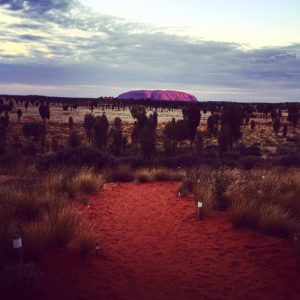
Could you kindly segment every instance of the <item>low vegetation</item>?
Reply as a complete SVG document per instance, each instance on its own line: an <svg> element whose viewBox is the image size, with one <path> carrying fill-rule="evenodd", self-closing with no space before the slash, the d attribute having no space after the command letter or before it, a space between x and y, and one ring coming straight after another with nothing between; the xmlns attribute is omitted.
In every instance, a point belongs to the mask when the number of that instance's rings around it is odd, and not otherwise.
<svg viewBox="0 0 300 300"><path fill-rule="evenodd" d="M257 169L248 171L238 170L221 169L216 171L204 172L200 175L194 188L195 200L201 199L206 210L217 209L226 209L230 220L235 227L245 227L258 230L263 233L273 235L290 238L293 237L294 233L300 231L300 201L299 197L300 189L300 174L298 170L290 170L287 172L282 169Z"/></svg>
<svg viewBox="0 0 300 300"><path fill-rule="evenodd" d="M80 220L77 207L78 203L73 200L84 194L94 194L104 183L103 177L97 174L91 169L56 169L46 172L40 172L31 167L23 170L22 177L10 176L5 183L0 185L0 254L1 290L7 291L18 282L26 286L33 284L33 292L38 284L39 272L36 266L32 267L31 262L36 262L51 249L66 246L73 240L78 240L78 249L81 256L87 255L96 240L92 233L84 234L77 230ZM15 265L19 263L19 257L12 246L12 238L17 235L22 237L23 260L24 264L17 270ZM5 276L10 279L5 280Z"/></svg>
<svg viewBox="0 0 300 300"><path fill-rule="evenodd" d="M106 181L111 182L130 182L135 181L140 183L144 183L156 181L181 181L185 175L185 171L179 170L175 170L168 168L161 167L157 168L140 168L135 170L127 165L122 165L113 170L106 170L105 175Z"/></svg>

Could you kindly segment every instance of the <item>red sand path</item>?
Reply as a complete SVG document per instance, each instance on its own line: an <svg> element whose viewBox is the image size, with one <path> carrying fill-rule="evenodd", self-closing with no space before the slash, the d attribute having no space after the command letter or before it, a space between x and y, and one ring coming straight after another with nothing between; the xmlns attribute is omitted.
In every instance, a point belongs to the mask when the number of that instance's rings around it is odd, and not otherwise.
<svg viewBox="0 0 300 300"><path fill-rule="evenodd" d="M93 212L90 221L87 215L87 210L85 206L83 213L85 219L84 224L87 228L93 226L103 243L103 257L97 257L94 253L86 259L80 259L77 251L70 249L50 256L44 266L47 276L48 283L46 299L163 299L274 299L296 299L300 299L300 262L291 247L287 242L250 231L233 229L223 213L213 213L198 223L194 217L195 208L191 198L184 199L176 197L178 183L152 183L144 184L130 183L126 184L107 185L93 199Z"/></svg>

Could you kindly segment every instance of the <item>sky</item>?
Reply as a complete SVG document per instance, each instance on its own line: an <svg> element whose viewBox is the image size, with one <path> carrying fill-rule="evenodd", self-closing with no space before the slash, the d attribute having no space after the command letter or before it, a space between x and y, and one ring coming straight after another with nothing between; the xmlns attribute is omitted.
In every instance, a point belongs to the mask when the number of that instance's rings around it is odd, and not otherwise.
<svg viewBox="0 0 300 300"><path fill-rule="evenodd" d="M197 96L199 100L258 101L265 102L300 101L300 0L254 0L250 1L238 0L184 0L153 0L149 1L137 0L112 0L108 1L90 0L0 0L0 94L40 94L45 95L86 97L115 96L128 90L145 89L170 89L188 92Z"/></svg>

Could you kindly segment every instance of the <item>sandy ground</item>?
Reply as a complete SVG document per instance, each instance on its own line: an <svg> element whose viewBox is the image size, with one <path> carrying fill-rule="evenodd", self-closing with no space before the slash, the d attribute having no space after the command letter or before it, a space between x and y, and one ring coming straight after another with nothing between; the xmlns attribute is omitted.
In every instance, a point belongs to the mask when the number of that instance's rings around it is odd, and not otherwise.
<svg viewBox="0 0 300 300"><path fill-rule="evenodd" d="M94 252L87 259L81 259L75 249L61 250L49 256L42 264L48 283L44 299L157 299L161 300L208 299L299 299L300 291L300 262L289 243L275 238L264 236L252 231L233 229L224 213L212 213L199 222L195 220L195 208L192 198L180 198L176 196L178 183L152 183L144 184L131 183L127 184L106 185L98 195L92 198L92 215L88 217L87 207L82 208L85 229L94 228L102 242L103 255L97 256Z"/></svg>

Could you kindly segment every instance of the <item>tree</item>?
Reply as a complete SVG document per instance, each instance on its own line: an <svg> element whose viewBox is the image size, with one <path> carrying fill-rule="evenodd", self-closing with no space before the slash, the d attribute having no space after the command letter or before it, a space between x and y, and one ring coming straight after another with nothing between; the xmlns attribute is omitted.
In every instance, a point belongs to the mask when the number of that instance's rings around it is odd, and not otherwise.
<svg viewBox="0 0 300 300"><path fill-rule="evenodd" d="M277 136L280 129L281 124L280 123L280 119L276 117L274 120L273 124L273 128L276 135Z"/></svg>
<svg viewBox="0 0 300 300"><path fill-rule="evenodd" d="M91 146L91 142L92 132L93 127L95 123L95 118L93 114L86 114L84 118L84 125L88 139L89 146Z"/></svg>
<svg viewBox="0 0 300 300"><path fill-rule="evenodd" d="M204 148L204 144L203 137L201 133L197 133L196 138L195 144L196 146L196 153L197 171L197 175L199 170L200 169L203 157Z"/></svg>
<svg viewBox="0 0 300 300"><path fill-rule="evenodd" d="M197 127L199 126L201 117L200 109L194 106L190 106L190 107L183 109L182 111L184 119L185 120L187 121L189 129L189 136L191 144L191 148L197 131Z"/></svg>
<svg viewBox="0 0 300 300"><path fill-rule="evenodd" d="M95 121L93 127L93 136L95 145L100 149L102 149L107 144L108 134L109 124L105 114L104 112L103 114L100 118L99 116L95 118Z"/></svg>
<svg viewBox="0 0 300 300"><path fill-rule="evenodd" d="M5 153L6 137L7 129L9 125L9 118L6 116L0 116L0 153L1 155L4 151Z"/></svg>
<svg viewBox="0 0 300 300"><path fill-rule="evenodd" d="M133 118L137 120L137 125L139 129L142 129L145 125L147 123L148 119L146 115L146 107L141 105L135 105L131 107L130 111Z"/></svg>
<svg viewBox="0 0 300 300"><path fill-rule="evenodd" d="M210 115L207 120L207 129L209 138L213 137L212 136L215 132L215 126L216 126L214 117L212 116L214 115Z"/></svg>
<svg viewBox="0 0 300 300"><path fill-rule="evenodd" d="M20 120L22 116L22 110L20 109L17 110L18 121L20 122Z"/></svg>
<svg viewBox="0 0 300 300"><path fill-rule="evenodd" d="M171 121L167 123L166 124L164 129L163 132L167 139L168 144L167 153L170 153L171 151L171 141L174 140L175 140L176 136L176 127L175 129L176 123L175 118L172 118L172 121Z"/></svg>
<svg viewBox="0 0 300 300"><path fill-rule="evenodd" d="M72 116L70 116L69 119L69 127L70 131L73 130L74 124L74 122Z"/></svg>
<svg viewBox="0 0 300 300"><path fill-rule="evenodd" d="M136 120L133 125L132 131L131 134L131 144L134 145L135 145L135 149L137 153L138 139L138 124Z"/></svg>
<svg viewBox="0 0 300 300"><path fill-rule="evenodd" d="M288 128L287 124L285 123L283 127L283 137L286 137L287 136Z"/></svg>
<svg viewBox="0 0 300 300"><path fill-rule="evenodd" d="M230 127L228 124L224 124L226 125L222 126L220 134L218 138L219 148L219 154L221 155L226 152L227 152L228 148L232 146L233 140Z"/></svg>
<svg viewBox="0 0 300 300"><path fill-rule="evenodd" d="M141 148L145 158L148 160L150 160L155 150L155 132L152 127L148 124L141 129L139 140L140 140Z"/></svg>
<svg viewBox="0 0 300 300"><path fill-rule="evenodd" d="M118 156L120 153L121 148L123 145L123 153L124 151L124 146L123 144L124 142L122 130L122 122L120 118L118 117L116 117L114 121L113 127L110 132L109 136L111 137L112 141L111 145L110 146L111 150L114 154Z"/></svg>
<svg viewBox="0 0 300 300"><path fill-rule="evenodd" d="M232 148L234 142L235 143L242 137L242 133L240 129L241 125L243 124L243 120L241 108L237 105L229 105L224 107L222 112L221 119L221 123L222 127L226 126L226 131L224 128L223 133L224 136L224 133L229 134L231 138L229 139L230 143L230 147Z"/></svg>
<svg viewBox="0 0 300 300"><path fill-rule="evenodd" d="M49 106L45 105L46 104L41 104L39 107L39 113L44 122L44 126L45 124L46 119L48 119L49 121L50 117L50 113Z"/></svg>
<svg viewBox="0 0 300 300"><path fill-rule="evenodd" d="M179 141L180 142L190 138L190 129L187 121L185 120L177 120L175 124L175 140Z"/></svg>
<svg viewBox="0 0 300 300"><path fill-rule="evenodd" d="M29 102L27 100L24 105L25 109L26 113L27 112L29 104Z"/></svg>
<svg viewBox="0 0 300 300"><path fill-rule="evenodd" d="M245 117L245 123L248 127L250 119L250 118L249 114L246 114Z"/></svg>
<svg viewBox="0 0 300 300"><path fill-rule="evenodd" d="M290 107L289 105L288 112L288 121L292 123L293 124L294 132L295 132L297 125L300 113L299 114L299 110L297 106L295 105L291 105Z"/></svg>

